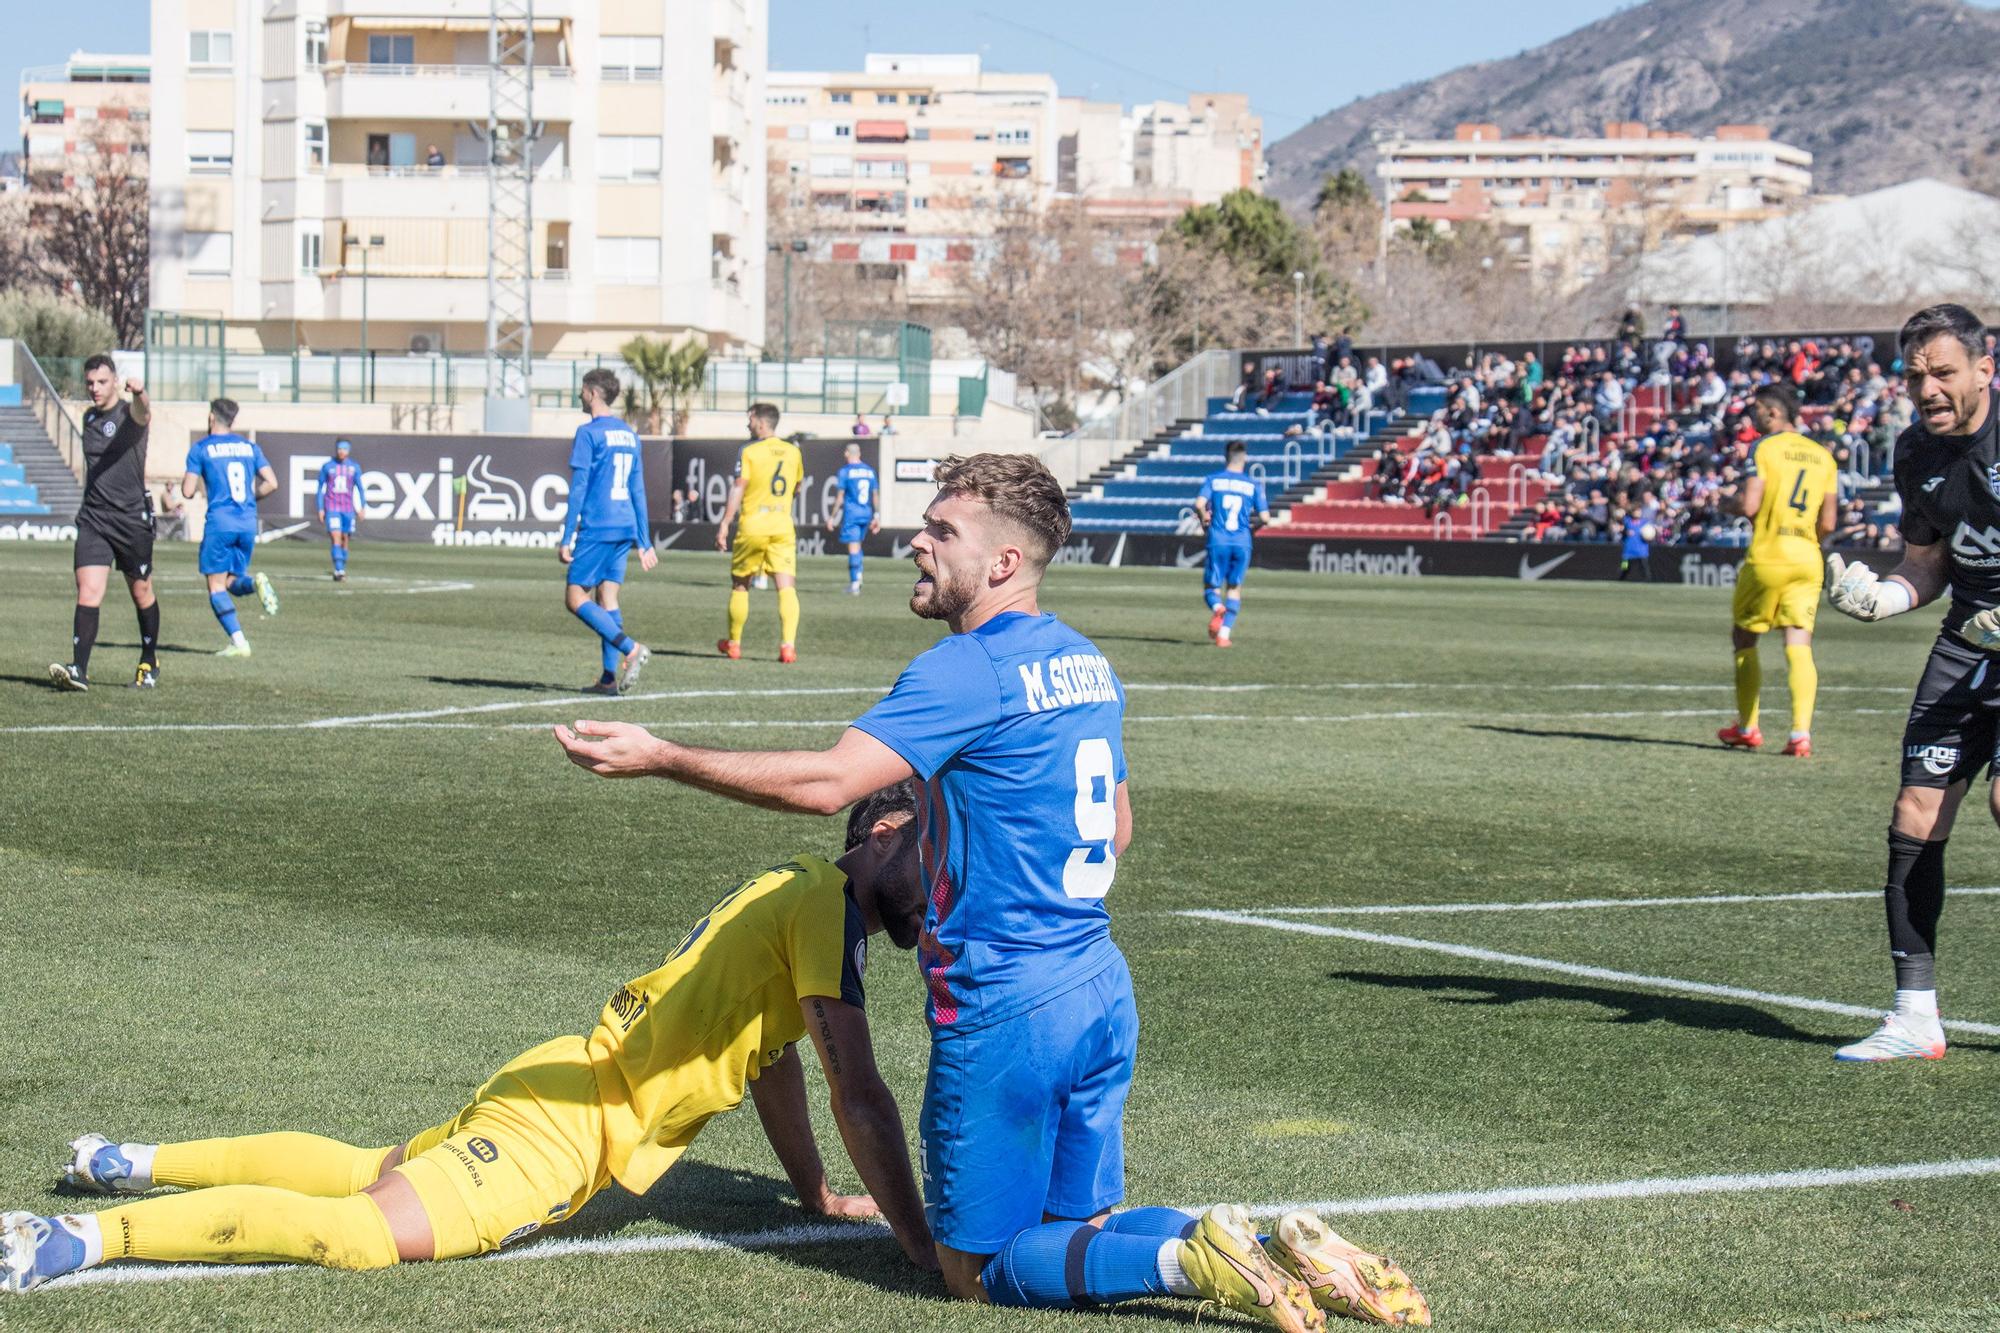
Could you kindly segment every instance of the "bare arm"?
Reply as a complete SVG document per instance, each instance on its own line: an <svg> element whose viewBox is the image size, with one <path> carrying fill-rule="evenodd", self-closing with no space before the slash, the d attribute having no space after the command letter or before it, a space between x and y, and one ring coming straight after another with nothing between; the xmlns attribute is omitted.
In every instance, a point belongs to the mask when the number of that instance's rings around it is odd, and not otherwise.
<svg viewBox="0 0 2000 1333"><path fill-rule="evenodd" d="M1764 485L1762 477L1753 475L1741 485L1734 495L1723 497L1721 507L1725 512L1753 519L1760 511L1763 498Z"/></svg>
<svg viewBox="0 0 2000 1333"><path fill-rule="evenodd" d="M1940 542L1928 545L1906 544L1903 560L1886 578L1901 582L1911 590L1914 607L1926 604L1942 594L1948 585L1948 552Z"/></svg>
<svg viewBox="0 0 2000 1333"><path fill-rule="evenodd" d="M556 726L555 735L574 763L604 777L662 777L753 805L796 813L835 814L863 796L912 776L911 765L893 750L869 734L850 727L833 747L824 751L733 751L684 746L655 737L631 724L579 721L574 729Z"/></svg>
<svg viewBox="0 0 2000 1333"><path fill-rule="evenodd" d="M1838 524L1839 510L1839 498L1836 490L1828 493L1823 499L1818 522L1818 531L1822 541L1833 533Z"/></svg>
<svg viewBox="0 0 2000 1333"><path fill-rule="evenodd" d="M899 1109L876 1068L864 1010L835 998L812 996L800 1004L830 1087L833 1112L849 1156L907 1256L919 1267L936 1270L937 1260L909 1159L907 1141Z"/></svg>
<svg viewBox="0 0 2000 1333"><path fill-rule="evenodd" d="M1115 855L1123 857L1132 839L1133 821L1127 782L1120 782L1116 788L1115 807L1116 812Z"/></svg>
<svg viewBox="0 0 2000 1333"><path fill-rule="evenodd" d="M191 472L186 472L182 478L180 492L184 499L191 499L195 497L199 484L198 474Z"/></svg>
<svg viewBox="0 0 2000 1333"><path fill-rule="evenodd" d="M280 487L274 471L271 467L267 466L258 470L256 478L255 491L256 498L262 498L275 492Z"/></svg>
<svg viewBox="0 0 2000 1333"><path fill-rule="evenodd" d="M727 549L729 531L740 510L745 490L745 483L743 478L739 476L734 480L718 529L717 541L718 549Z"/></svg>
<svg viewBox="0 0 2000 1333"><path fill-rule="evenodd" d="M783 1056L751 1083L750 1089L762 1126L805 1211L826 1216L865 1217L880 1216L869 1196L842 1196L830 1190L812 1129L805 1093L802 1061L795 1047L787 1047Z"/></svg>
<svg viewBox="0 0 2000 1333"><path fill-rule="evenodd" d="M129 411L130 418L136 423L142 426L149 424L151 415L150 402L142 382L136 378L128 378L125 386L131 396Z"/></svg>
<svg viewBox="0 0 2000 1333"><path fill-rule="evenodd" d="M1207 528L1211 522L1211 512L1209 504L1205 498L1197 497L1193 502L1193 509L1203 528Z"/></svg>

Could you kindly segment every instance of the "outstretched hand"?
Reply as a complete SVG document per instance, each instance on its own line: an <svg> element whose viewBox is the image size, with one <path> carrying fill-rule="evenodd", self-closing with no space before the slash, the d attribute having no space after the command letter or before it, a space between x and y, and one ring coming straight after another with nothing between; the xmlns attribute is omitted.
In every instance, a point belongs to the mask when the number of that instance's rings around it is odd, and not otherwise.
<svg viewBox="0 0 2000 1333"><path fill-rule="evenodd" d="M600 776L612 778L629 778L647 776L653 772L659 755L666 745L641 727L626 723L578 720L572 728L558 725L553 728L554 735L574 764Z"/></svg>

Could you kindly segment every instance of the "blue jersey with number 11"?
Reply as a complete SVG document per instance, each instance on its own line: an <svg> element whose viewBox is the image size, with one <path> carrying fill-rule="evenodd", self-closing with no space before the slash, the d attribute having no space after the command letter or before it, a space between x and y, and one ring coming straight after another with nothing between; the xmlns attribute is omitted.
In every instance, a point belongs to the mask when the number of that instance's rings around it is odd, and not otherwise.
<svg viewBox="0 0 2000 1333"><path fill-rule="evenodd" d="M572 487L562 544L572 547L582 540L614 541L629 537L642 548L650 545L646 528L646 504L639 438L627 423L610 415L592 418L576 431L571 458Z"/></svg>
<svg viewBox="0 0 2000 1333"><path fill-rule="evenodd" d="M1122 743L1123 689L1107 660L1089 640L1052 616L1004 613L969 633L949 635L909 664L889 695L852 725L901 754L922 781L917 818L925 883L931 890L919 955L933 1024L965 1031L1014 1016L1090 979L1117 957L1104 900L1115 873L1116 787L1127 775Z"/></svg>

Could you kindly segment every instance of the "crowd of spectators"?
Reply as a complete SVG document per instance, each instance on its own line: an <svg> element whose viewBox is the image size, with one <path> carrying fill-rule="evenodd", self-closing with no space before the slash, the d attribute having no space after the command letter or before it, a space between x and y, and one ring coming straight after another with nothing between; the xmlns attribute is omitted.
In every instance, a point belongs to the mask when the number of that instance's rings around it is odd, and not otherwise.
<svg viewBox="0 0 2000 1333"><path fill-rule="evenodd" d="M1445 401L1376 461L1370 492L1383 500L1423 506L1426 515L1468 504L1480 476L1510 473L1517 462L1547 487L1526 537L1542 541L1614 541L1642 532L1649 543L1730 545L1748 542L1748 522L1725 512L1721 499L1749 474L1758 433L1749 413L1751 395L1763 383L1790 385L1806 410L1800 430L1829 447L1841 468L1843 506L1835 540L1854 545L1896 545L1894 502L1873 513L1859 494L1870 478L1887 475L1891 443L1914 415L1895 363L1884 368L1870 338L1743 339L1733 344L1726 375L1709 344L1689 340L1678 310L1670 310L1662 337L1648 341L1634 312L1613 341L1568 345L1546 365L1531 351L1517 359L1494 351L1449 374L1423 355L1394 359L1386 369L1383 402L1407 404L1414 388L1440 385Z"/></svg>

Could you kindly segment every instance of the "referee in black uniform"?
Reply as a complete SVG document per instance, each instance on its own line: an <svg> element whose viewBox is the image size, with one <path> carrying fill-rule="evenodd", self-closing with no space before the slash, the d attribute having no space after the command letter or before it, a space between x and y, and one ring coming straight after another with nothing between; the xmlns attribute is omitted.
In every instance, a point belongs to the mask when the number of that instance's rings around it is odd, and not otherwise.
<svg viewBox="0 0 2000 1333"><path fill-rule="evenodd" d="M141 654L133 685L151 689L158 681L157 651L160 616L151 580L155 521L145 482L150 405L141 382L134 377L124 383L132 398L120 397L117 368L110 355L98 354L85 361L85 383L93 405L83 414L82 447L86 464L83 500L76 518L77 534L74 559L77 601L74 613L72 661L50 664L50 678L59 690L83 691L88 688L88 665L98 631L100 610L113 564L124 576L138 616Z"/></svg>
<svg viewBox="0 0 2000 1333"><path fill-rule="evenodd" d="M1908 390L1919 416L1894 444L1894 482L1903 504L1904 559L1885 579L1834 554L1828 557L1828 599L1837 610L1861 620L1877 620L1911 610L1951 591L1950 607L1919 682L1903 737L1901 784L1892 815L1885 896L1896 989L1894 1007L1875 1034L1835 1052L1841 1061L1940 1058L1947 1049L1938 1011L1934 965L1936 931L1945 892L1944 849L1957 809L1971 782L1993 767L2000 738L2000 478L2000 396L1994 389L1995 367L1981 319L1962 306L1945 304L1922 309L1907 322L1898 338ZM2000 785L1995 785L1991 808L2000 820Z"/></svg>

